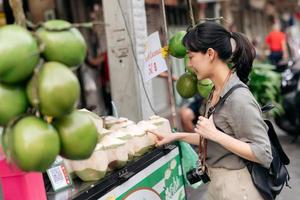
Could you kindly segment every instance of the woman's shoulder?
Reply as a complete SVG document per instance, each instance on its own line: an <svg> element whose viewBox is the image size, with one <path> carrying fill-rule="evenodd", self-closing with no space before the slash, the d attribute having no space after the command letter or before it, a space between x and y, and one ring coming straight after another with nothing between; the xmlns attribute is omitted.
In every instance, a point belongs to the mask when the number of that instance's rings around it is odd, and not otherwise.
<svg viewBox="0 0 300 200"><path fill-rule="evenodd" d="M242 82L238 83L247 87L242 87L238 88L234 91L232 93L227 99L225 103L228 104L229 107L238 107L251 105L256 107L260 109L260 107L259 103L258 103L248 87Z"/></svg>

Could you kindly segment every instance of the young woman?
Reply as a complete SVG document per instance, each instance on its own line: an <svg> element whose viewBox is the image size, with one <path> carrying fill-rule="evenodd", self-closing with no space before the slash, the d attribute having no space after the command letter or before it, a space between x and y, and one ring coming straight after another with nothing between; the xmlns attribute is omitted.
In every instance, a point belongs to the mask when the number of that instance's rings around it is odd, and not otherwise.
<svg viewBox="0 0 300 200"><path fill-rule="evenodd" d="M209 78L214 82L214 89L206 106L207 108L204 116L200 116L195 129L195 133L176 133L167 135L167 134L153 132L158 138L157 145L162 145L177 140L184 141L195 145L199 145L200 137L205 138L207 142L207 153L206 164L210 180L208 191L208 200L261 200L263 199L253 184L249 173L246 167L245 160L256 162L268 168L272 160L271 148L267 133L267 125L264 123L259 105L251 93L247 88L238 88L227 98L223 106L209 118L206 118L208 109L216 104L234 85L241 84L246 85L248 81L248 76L252 68L252 63L255 56L255 49L245 36L240 33L234 32L229 32L220 25L213 22L206 22L196 26L188 32L182 41L188 50L190 64L196 73L198 80ZM230 60L233 64L233 68L229 69L226 63ZM231 39L233 42L234 49L232 46Z"/></svg>

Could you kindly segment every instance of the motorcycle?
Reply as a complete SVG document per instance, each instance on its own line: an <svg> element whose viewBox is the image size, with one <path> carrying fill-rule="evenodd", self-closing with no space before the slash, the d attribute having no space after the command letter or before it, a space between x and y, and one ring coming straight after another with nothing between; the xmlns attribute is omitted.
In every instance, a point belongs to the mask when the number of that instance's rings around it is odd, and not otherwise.
<svg viewBox="0 0 300 200"><path fill-rule="evenodd" d="M284 114L280 116L275 116L275 122L278 126L288 134L294 137L293 141L296 141L300 133L300 76L300 60L298 59L296 60L291 60L287 62L283 63L279 63L276 67L277 72L281 73L282 77L281 88L281 94L283 97L283 102Z"/></svg>

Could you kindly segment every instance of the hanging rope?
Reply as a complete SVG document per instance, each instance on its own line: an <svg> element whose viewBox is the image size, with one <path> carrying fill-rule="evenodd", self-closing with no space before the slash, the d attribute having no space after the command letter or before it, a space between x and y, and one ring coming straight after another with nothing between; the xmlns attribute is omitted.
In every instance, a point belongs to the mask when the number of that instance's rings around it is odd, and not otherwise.
<svg viewBox="0 0 300 200"><path fill-rule="evenodd" d="M196 24L194 16L192 4L192 0L187 0L188 9L190 21L190 26L191 28L195 26ZM224 21L226 23L231 24L230 22L223 17L221 16L222 17L208 18L201 18L200 17L199 22L202 21L218 21L216 20Z"/></svg>
<svg viewBox="0 0 300 200"><path fill-rule="evenodd" d="M194 27L195 26L195 22L193 10L192 5L192 0L187 0L188 10L190 18L190 24Z"/></svg>
<svg viewBox="0 0 300 200"><path fill-rule="evenodd" d="M23 27L26 27L26 21L24 12L23 7L23 5L21 0L9 0L9 2L11 9L12 9L15 20L15 22L18 26L19 25Z"/></svg>

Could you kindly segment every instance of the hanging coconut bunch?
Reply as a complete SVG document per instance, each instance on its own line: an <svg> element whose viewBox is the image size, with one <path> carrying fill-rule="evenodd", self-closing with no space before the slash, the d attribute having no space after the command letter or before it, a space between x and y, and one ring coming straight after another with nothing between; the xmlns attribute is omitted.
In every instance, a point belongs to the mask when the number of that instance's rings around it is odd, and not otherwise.
<svg viewBox="0 0 300 200"><path fill-rule="evenodd" d="M28 102L25 90L25 88L21 86L16 86L0 83L0 97L1 101L0 106L0 126L4 126L11 120L21 114L26 112L26 111L28 107Z"/></svg>
<svg viewBox="0 0 300 200"><path fill-rule="evenodd" d="M4 129L2 141L7 160L15 165L22 170L27 171L46 171L52 164L58 155L74 160L88 159L93 153L97 143L100 137L97 131L99 129L90 114L76 110L80 95L80 84L75 74L71 71L70 67L80 66L83 62L86 55L87 47L82 35L71 23L61 20L52 20L42 24L37 30L30 32L21 26L15 25L8 25L0 28L0 124Z"/></svg>
<svg viewBox="0 0 300 200"><path fill-rule="evenodd" d="M10 84L14 84L19 83L26 80L32 75L35 68L39 60L39 49L38 44L30 32L23 28L19 26L15 25L8 25L0 28L0 82Z"/></svg>
<svg viewBox="0 0 300 200"><path fill-rule="evenodd" d="M6 128L3 134L3 143L4 151L8 160L9 160L15 164L21 169L25 171L45 171L55 160L60 150L60 142L59 138L58 133L51 124L49 124L42 119L34 116L28 116L19 120L12 126Z"/></svg>
<svg viewBox="0 0 300 200"><path fill-rule="evenodd" d="M74 73L63 64L58 62L45 62L32 78L29 82L27 86L27 94L30 102L32 106L38 107L41 113L46 116L50 116L56 118L61 117L72 112L75 108L80 96L80 85L78 80Z"/></svg>
<svg viewBox="0 0 300 200"><path fill-rule="evenodd" d="M209 96L214 85L212 81L209 79L202 79L204 80L199 80L197 84L197 90L199 94L203 97L207 99Z"/></svg>
<svg viewBox="0 0 300 200"><path fill-rule="evenodd" d="M197 90L197 77L193 74L189 72L187 72L182 75L181 75L176 84L176 88L178 93L179 93L181 97L186 98L190 98L194 96L196 94Z"/></svg>
<svg viewBox="0 0 300 200"><path fill-rule="evenodd" d="M213 87L213 83L210 79L197 80L197 77L195 72L191 66L190 65L188 55L186 54L186 50L183 44L182 43L182 38L184 37L185 33L186 32L182 31L177 33L170 39L169 49L168 50L171 55L178 58L184 58L184 63L186 72L180 76L176 84L176 89L178 93L181 97L186 99L194 97L195 94L198 93L204 98L208 98L209 95ZM184 47L184 52L183 50Z"/></svg>
<svg viewBox="0 0 300 200"><path fill-rule="evenodd" d="M98 141L98 136L97 129L93 122L87 114L82 111L75 111L70 114L58 119L53 122L54 126L58 131L61 142L61 155L67 159L78 160L86 159L90 157L94 150Z"/></svg>
<svg viewBox="0 0 300 200"><path fill-rule="evenodd" d="M180 31L176 33L170 38L168 46L168 51L171 56L178 58L184 58L186 54L186 49L182 42L184 35L185 37L186 31Z"/></svg>
<svg viewBox="0 0 300 200"><path fill-rule="evenodd" d="M42 25L36 32L40 42L44 45L44 49L42 53L44 58L48 61L55 61L60 62L64 64L69 67L73 67L82 64L86 56L87 50L87 46L84 39L82 35L78 29L72 26L72 24L66 21L62 20L51 20L42 24Z"/></svg>

